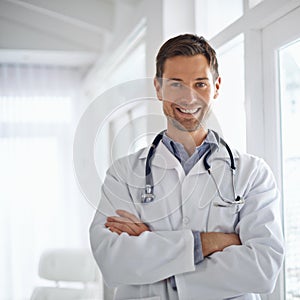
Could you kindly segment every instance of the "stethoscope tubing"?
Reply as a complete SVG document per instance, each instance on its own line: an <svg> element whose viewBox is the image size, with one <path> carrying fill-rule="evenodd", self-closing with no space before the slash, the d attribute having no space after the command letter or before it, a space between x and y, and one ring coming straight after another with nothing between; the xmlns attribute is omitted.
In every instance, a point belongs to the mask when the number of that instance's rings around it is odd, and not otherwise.
<svg viewBox="0 0 300 300"><path fill-rule="evenodd" d="M222 144L226 149L228 153L230 160L230 165L232 181L232 188L234 196L234 201L227 199L222 195L214 176L211 171L211 166L209 162L210 157L217 149L219 145L213 144L212 146L205 155L203 162L205 168L208 173L212 179L216 187L219 196L225 204L214 203L215 206L225 207L244 203L244 199L240 196L236 196L236 191L234 182L234 178L236 167L233 155L231 150L227 143L218 134L218 133L212 130L218 142L218 144ZM146 160L145 171L145 188L141 198L141 203L148 203L153 202L155 197L154 192L154 186L151 165L152 160L154 156L156 148L163 137L165 130L157 135L154 139L149 150Z"/></svg>

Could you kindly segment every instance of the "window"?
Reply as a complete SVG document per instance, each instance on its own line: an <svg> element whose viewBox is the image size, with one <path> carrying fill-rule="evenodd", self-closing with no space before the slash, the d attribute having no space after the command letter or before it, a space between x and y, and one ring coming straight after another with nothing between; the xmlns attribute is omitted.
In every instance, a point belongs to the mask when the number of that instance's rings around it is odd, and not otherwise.
<svg viewBox="0 0 300 300"><path fill-rule="evenodd" d="M279 51L280 65L280 81L282 121L281 123L282 131L282 150L283 172L283 191L284 199L285 221L286 253L286 261L285 265L286 279L286 300L295 300L300 298L300 242L299 238L300 234L300 205L299 198L300 190L299 186L300 170L300 142L298 135L300 124L300 40L283 48Z"/></svg>
<svg viewBox="0 0 300 300"><path fill-rule="evenodd" d="M87 228L82 225L90 222L90 215L86 221L84 202L81 207L79 192L74 180L72 164L72 122L74 118L74 94L78 92L78 83L79 77L76 70L65 68L27 65L0 65L0 188L0 235L5 246L0 249L0 280L4 287L0 289L0 299L29 299L34 287L43 283L38 275L38 262L41 255L47 248L72 247L88 247L88 243L84 241ZM81 218L77 218L79 209L81 213Z"/></svg>
<svg viewBox="0 0 300 300"><path fill-rule="evenodd" d="M246 151L246 120L244 103L245 99L244 82L244 44L243 35L240 35L227 43L217 50L219 66L219 71L221 79L221 85L219 98L216 99L214 107L214 111L220 124L221 130L223 133L224 137L232 147L236 148L242 151Z"/></svg>
<svg viewBox="0 0 300 300"><path fill-rule="evenodd" d="M14 96L10 97L5 96L1 98L1 105L3 108L0 112L0 118L2 122L17 123L50 123L54 122L58 123L71 122L71 106L70 97L47 97L43 96L39 97L32 97Z"/></svg>
<svg viewBox="0 0 300 300"><path fill-rule="evenodd" d="M210 39L228 26L233 23L243 15L243 0L228 0L224 1L216 0L195 0L196 20L196 25L197 31L201 35L203 35L206 39Z"/></svg>

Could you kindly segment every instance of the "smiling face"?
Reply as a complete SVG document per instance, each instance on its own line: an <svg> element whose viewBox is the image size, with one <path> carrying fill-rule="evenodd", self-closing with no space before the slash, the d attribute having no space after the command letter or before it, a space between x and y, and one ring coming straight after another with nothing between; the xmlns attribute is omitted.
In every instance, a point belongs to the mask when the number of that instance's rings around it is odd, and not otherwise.
<svg viewBox="0 0 300 300"><path fill-rule="evenodd" d="M204 55L199 54L192 56L176 56L166 59L164 66L164 71L162 76L162 80L155 79L155 86L159 100L163 101L163 111L167 118L168 128L168 132L184 131L190 133L205 130L203 127L203 122L213 99L217 98L220 84L220 78L217 78L215 82L210 67Z"/></svg>

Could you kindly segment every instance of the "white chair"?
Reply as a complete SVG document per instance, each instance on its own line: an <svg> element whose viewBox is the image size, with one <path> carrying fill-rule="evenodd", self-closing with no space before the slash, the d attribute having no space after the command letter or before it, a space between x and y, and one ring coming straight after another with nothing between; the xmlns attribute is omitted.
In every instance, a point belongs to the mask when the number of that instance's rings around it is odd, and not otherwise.
<svg viewBox="0 0 300 300"><path fill-rule="evenodd" d="M87 249L55 249L53 250L49 250L43 253L39 262L39 276L44 279L50 280L55 282L55 286L44 286L35 288L31 296L31 300L74 300L101 299L100 291L101 287L101 283L99 281L100 275L95 262L89 250ZM69 287L70 284L76 285L76 287Z"/></svg>

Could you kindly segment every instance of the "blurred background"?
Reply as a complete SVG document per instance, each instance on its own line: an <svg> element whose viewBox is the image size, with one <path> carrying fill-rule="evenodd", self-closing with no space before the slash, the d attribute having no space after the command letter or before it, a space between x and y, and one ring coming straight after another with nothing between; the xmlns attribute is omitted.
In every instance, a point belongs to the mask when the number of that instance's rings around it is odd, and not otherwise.
<svg viewBox="0 0 300 300"><path fill-rule="evenodd" d="M151 139L151 134L165 126L160 107L153 101L127 104L127 99L109 99L100 95L125 82L154 77L155 71L155 56L161 44L170 37L183 33L194 33L205 36L217 51L222 79L222 88L214 110L225 138L231 146L264 158L273 170L282 196L282 223L285 231L287 254L284 267L273 295L264 295L262 299L285 300L300 299L300 203L299 199L300 157L300 141L298 132L300 127L300 0L51 0L0 0L0 300L46 299L46 294L57 295L49 299L68 299L72 293L82 293L82 299L111 299L112 291L106 288L89 255L88 229L96 207L83 194L74 171L73 150L74 137L81 117L96 98L101 105L98 121L101 125L93 154L100 180L93 185L98 194L106 170L113 160L147 145Z"/></svg>

